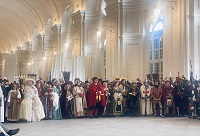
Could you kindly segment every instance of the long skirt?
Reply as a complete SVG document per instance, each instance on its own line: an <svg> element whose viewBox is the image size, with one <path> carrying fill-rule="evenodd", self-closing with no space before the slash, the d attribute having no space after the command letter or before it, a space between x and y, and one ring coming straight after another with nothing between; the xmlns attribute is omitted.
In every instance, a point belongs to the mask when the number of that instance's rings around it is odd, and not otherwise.
<svg viewBox="0 0 200 136"><path fill-rule="evenodd" d="M20 119L23 119L29 122L33 121L34 122L39 121L45 117L44 110L43 106L39 98L33 101L32 99L28 98L24 99L21 103L20 112Z"/></svg>

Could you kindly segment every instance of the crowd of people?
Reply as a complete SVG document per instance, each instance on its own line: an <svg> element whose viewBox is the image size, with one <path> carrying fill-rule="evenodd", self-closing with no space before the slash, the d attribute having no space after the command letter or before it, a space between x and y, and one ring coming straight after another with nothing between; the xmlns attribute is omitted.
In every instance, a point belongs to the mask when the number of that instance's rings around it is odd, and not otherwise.
<svg viewBox="0 0 200 136"><path fill-rule="evenodd" d="M74 82L61 82L60 80L56 79L47 82L42 80L35 81L28 77L25 82L19 82L9 83L9 81L5 79L0 81L1 88L0 91L0 116L1 122L7 121L12 122L17 122L20 120L24 120L28 122L39 121L43 119L49 120L50 119L62 119L81 118L86 117L95 118L109 116L148 116L171 117L175 116L182 117L186 117L200 119L200 81L191 81L184 78L177 77L175 82L166 79L160 82L157 80L146 80L143 82L139 79L132 82L117 78L113 81L103 81L94 76L91 82L87 81L83 82L77 77Z"/></svg>

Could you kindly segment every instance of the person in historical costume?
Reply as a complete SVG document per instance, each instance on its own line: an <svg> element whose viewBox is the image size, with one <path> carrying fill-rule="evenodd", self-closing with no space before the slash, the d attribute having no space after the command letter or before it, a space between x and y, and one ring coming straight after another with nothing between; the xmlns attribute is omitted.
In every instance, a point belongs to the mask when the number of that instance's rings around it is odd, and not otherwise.
<svg viewBox="0 0 200 136"><path fill-rule="evenodd" d="M44 107L45 100L44 95L44 89L42 85L40 80L39 79L36 83L36 89L37 87L39 97Z"/></svg>
<svg viewBox="0 0 200 136"><path fill-rule="evenodd" d="M81 82L79 78L76 78L74 82L75 85L73 89L74 101L74 111L75 117L81 117L85 116L84 108L85 110L87 107L86 97L84 88L82 87Z"/></svg>
<svg viewBox="0 0 200 136"><path fill-rule="evenodd" d="M24 90L24 98L21 103L20 110L20 119L23 119L27 121L28 122L32 122L30 121L36 122L34 121L39 121L45 117L44 110L42 103L40 100L40 98L38 96L38 91L36 87L34 86L35 82L33 79L29 78L27 78L26 81L27 81L27 85Z"/></svg>
<svg viewBox="0 0 200 136"><path fill-rule="evenodd" d="M7 101L9 92L11 89L11 85L8 80L5 80L5 86L2 88L4 96L4 121L8 120L7 119Z"/></svg>
<svg viewBox="0 0 200 136"><path fill-rule="evenodd" d="M51 106L50 118L53 119L57 119L55 120L62 119L62 115L61 111L59 98L60 94L60 90L57 88L58 84L58 82L59 81L55 80L53 82L52 92L50 92Z"/></svg>
<svg viewBox="0 0 200 136"><path fill-rule="evenodd" d="M188 116L188 107L189 109L188 104L189 106L188 102L189 104L188 99L188 95L189 85L188 87L189 81L187 79L183 78L184 79L182 85L183 85L183 89L182 98L183 96L182 101L182 106L180 108L180 115L183 116Z"/></svg>
<svg viewBox="0 0 200 136"><path fill-rule="evenodd" d="M71 89L71 85L69 83L65 83L64 86L64 90L62 90L62 93L60 97L60 103L62 115L63 118L66 118L71 119L73 116L73 111L74 107L73 109L74 104L73 95Z"/></svg>
<svg viewBox="0 0 200 136"><path fill-rule="evenodd" d="M121 91L121 89L119 87L119 81L114 81L113 86L113 90L114 104L113 102L114 106L113 105L114 109L114 115L119 116L117 115L122 115L123 113L123 104L122 106L123 97Z"/></svg>
<svg viewBox="0 0 200 136"><path fill-rule="evenodd" d="M84 90L86 98L86 103L88 100L88 90L90 85L89 81L85 81ZM89 109L88 107L84 109L85 113L85 116L90 116Z"/></svg>
<svg viewBox="0 0 200 136"><path fill-rule="evenodd" d="M19 91L19 87L18 89L16 83L15 85L14 83L13 88L10 92L9 90L8 99L8 105L7 103L8 108L7 119L8 121L12 121L16 122L19 121L20 104L21 102L21 95Z"/></svg>
<svg viewBox="0 0 200 136"><path fill-rule="evenodd" d="M131 116L139 116L140 112L139 114L140 109L139 111L140 105L139 101L140 97L140 91L138 87L137 88L137 84L136 82L132 82L131 85L131 86L129 90L128 97L128 107L129 105L128 110L129 108L128 113L128 115Z"/></svg>
<svg viewBox="0 0 200 136"><path fill-rule="evenodd" d="M24 85L22 84L20 84L20 88L19 91L21 96L21 100L25 99L24 98Z"/></svg>
<svg viewBox="0 0 200 136"><path fill-rule="evenodd" d="M140 88L141 99L140 100L140 111L141 115L151 115L152 113L152 107L151 96L150 92L151 94L151 88L147 81L144 81L142 86Z"/></svg>
<svg viewBox="0 0 200 136"><path fill-rule="evenodd" d="M140 90L140 86L141 87L143 83L142 82L138 77L137 79L137 86Z"/></svg>
<svg viewBox="0 0 200 136"><path fill-rule="evenodd" d="M104 116L113 116L114 115L113 108L113 103L114 101L112 89L111 85L107 85L109 84L105 81L103 81L102 85L103 85L105 93L106 93L106 105L105 109Z"/></svg>
<svg viewBox="0 0 200 136"><path fill-rule="evenodd" d="M196 92L196 114L198 119L200 120L200 80L199 81L198 79L197 84L195 88Z"/></svg>
<svg viewBox="0 0 200 136"><path fill-rule="evenodd" d="M50 119L51 107L52 103L51 94L53 92L53 88L51 87L53 87L53 83L51 81L47 82L47 84L45 90L44 97L45 95L45 100L44 104L45 102L44 107L45 115L45 119L48 119L46 120Z"/></svg>
<svg viewBox="0 0 200 136"><path fill-rule="evenodd" d="M173 87L174 85L174 91L175 95L174 93L174 99L176 111L178 117L183 115L182 111L183 107L183 102L184 92L184 88L182 86L180 81L179 80L181 79L177 79L176 83L175 81L174 83Z"/></svg>
<svg viewBox="0 0 200 136"><path fill-rule="evenodd" d="M168 80L166 81L165 82L163 89L163 94L162 92L163 97L161 98L163 98L164 106L164 112L165 116L174 116L175 112L174 96L174 90L171 86L170 80L169 82Z"/></svg>
<svg viewBox="0 0 200 136"><path fill-rule="evenodd" d="M188 86L189 86L188 93L188 98L189 106L188 104L189 110L189 116L187 117L192 118L196 118L196 94L194 86L190 80Z"/></svg>
<svg viewBox="0 0 200 136"><path fill-rule="evenodd" d="M160 117L164 117L162 113L162 105L161 101L162 95L162 90L161 85L160 87L158 81L155 81L154 85L151 91L152 101L154 113L154 116L157 116L157 111L158 113L157 108L158 106L159 110Z"/></svg>
<svg viewBox="0 0 200 136"><path fill-rule="evenodd" d="M127 100L129 89L130 88L127 83L125 79L122 79L120 83L119 87L121 91L123 97L122 101L123 111L125 114L127 110L128 105L127 107Z"/></svg>
<svg viewBox="0 0 200 136"><path fill-rule="evenodd" d="M1 85L2 87L2 81L0 81L0 122L4 122L4 96L3 91Z"/></svg>
<svg viewBox="0 0 200 136"><path fill-rule="evenodd" d="M53 79L52 81L53 83L53 88L56 88L57 90L58 95L60 96L61 94L62 89L60 83L61 82L57 79Z"/></svg>
<svg viewBox="0 0 200 136"><path fill-rule="evenodd" d="M102 85L98 83L98 79L97 77L93 77L92 79L93 83L91 84L90 85L88 91L88 106L90 110L90 118L94 118L92 117L98 118L98 113L99 109L101 106L104 107L106 106L106 98L103 86Z"/></svg>

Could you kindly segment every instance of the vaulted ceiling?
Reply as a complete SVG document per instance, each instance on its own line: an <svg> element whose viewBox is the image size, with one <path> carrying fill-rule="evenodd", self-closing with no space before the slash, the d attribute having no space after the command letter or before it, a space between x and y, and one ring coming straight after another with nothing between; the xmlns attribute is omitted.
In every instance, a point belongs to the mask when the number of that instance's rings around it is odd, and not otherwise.
<svg viewBox="0 0 200 136"><path fill-rule="evenodd" d="M74 6L73 7L74 11L78 10L85 9L86 1L88 0L0 0L0 53L4 53L9 52L13 49L16 49L16 47L24 44L23 42L25 38L27 41L31 41L33 37L34 30L37 29L38 33L44 33L46 24L48 19L50 18L53 20L53 24L61 24L64 11L68 5Z"/></svg>

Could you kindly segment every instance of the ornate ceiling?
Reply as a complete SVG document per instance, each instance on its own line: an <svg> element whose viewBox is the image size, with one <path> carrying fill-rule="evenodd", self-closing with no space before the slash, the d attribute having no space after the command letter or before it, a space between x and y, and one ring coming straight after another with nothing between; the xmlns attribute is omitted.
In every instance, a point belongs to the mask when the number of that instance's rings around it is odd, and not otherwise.
<svg viewBox="0 0 200 136"><path fill-rule="evenodd" d="M31 42L33 38L33 34L36 29L38 33L44 33L45 31L45 26L49 18L51 18L53 22L53 24L61 24L63 14L66 8L70 5L73 7L74 11L85 9L86 1L88 0L0 0L0 53L7 53L11 51L16 49L18 46L23 46L23 44L27 41Z"/></svg>

